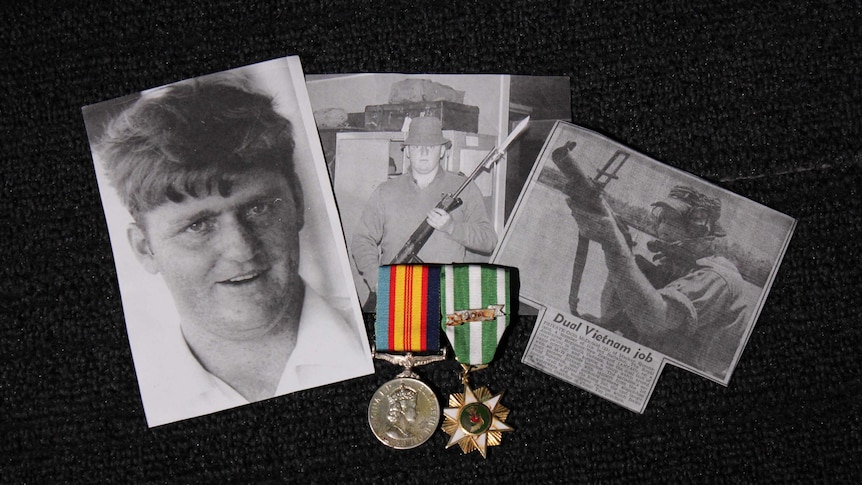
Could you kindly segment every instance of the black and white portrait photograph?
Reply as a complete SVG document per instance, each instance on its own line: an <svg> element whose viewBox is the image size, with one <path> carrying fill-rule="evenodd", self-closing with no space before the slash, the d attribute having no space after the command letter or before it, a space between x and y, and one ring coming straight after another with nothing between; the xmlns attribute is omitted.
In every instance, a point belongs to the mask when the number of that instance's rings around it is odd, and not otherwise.
<svg viewBox="0 0 862 485"><path fill-rule="evenodd" d="M308 88L342 219L356 287L365 310L373 313L379 265L416 262L447 264L455 262L487 262L498 241L506 220L548 131L556 120L570 120L570 96L567 76L542 77L497 75L389 74L309 75ZM507 149L504 157L492 166L477 170L487 154L504 141L515 126L529 115L530 121L525 131ZM446 199L452 193L459 197ZM424 223L425 231L417 231Z"/></svg>
<svg viewBox="0 0 862 485"><path fill-rule="evenodd" d="M591 131L566 123L559 123L550 135L492 260L496 263L520 267L522 301L537 308L548 306L560 309L668 357L669 361L726 385L760 311L795 226L795 220L682 171L670 167Z"/></svg>
<svg viewBox="0 0 862 485"><path fill-rule="evenodd" d="M358 299L353 287L344 241L327 170L317 137L299 58L288 57L166 85L124 98L88 106L83 110L115 259L129 339L147 421L150 427L198 416L372 373L373 368Z"/></svg>

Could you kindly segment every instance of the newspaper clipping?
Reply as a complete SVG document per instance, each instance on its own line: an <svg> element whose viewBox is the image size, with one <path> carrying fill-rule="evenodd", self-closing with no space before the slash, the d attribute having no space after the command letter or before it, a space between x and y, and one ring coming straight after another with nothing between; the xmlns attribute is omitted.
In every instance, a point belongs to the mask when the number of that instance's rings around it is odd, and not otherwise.
<svg viewBox="0 0 862 485"><path fill-rule="evenodd" d="M727 385L763 305L795 226L796 220L681 171L662 164L598 134L561 121L551 131L520 196L491 262L520 268L520 300L538 310L538 319L522 362L637 412L643 411L666 362Z"/></svg>

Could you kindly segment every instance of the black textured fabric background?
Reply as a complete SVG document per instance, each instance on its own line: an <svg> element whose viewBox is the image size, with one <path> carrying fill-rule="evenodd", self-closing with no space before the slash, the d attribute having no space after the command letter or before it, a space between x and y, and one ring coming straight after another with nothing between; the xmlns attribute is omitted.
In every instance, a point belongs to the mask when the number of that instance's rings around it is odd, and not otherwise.
<svg viewBox="0 0 862 485"><path fill-rule="evenodd" d="M170 2L4 2L0 10L0 112L2 259L0 270L0 483L111 482L161 483L282 482L452 483L599 482L856 482L862 477L862 299L860 186L862 182L862 8L858 2L693 2L689 0L637 0L629 2L305 1L287 2L210 0ZM666 368L644 415L635 414L519 363L534 320L524 317L512 327L492 368L477 374L474 383L502 391L514 428L486 458L449 449L442 431L418 449L397 452L379 445L366 425L366 408L373 391L397 370L381 362L375 375L150 430L146 426L128 343L111 252L80 109L85 105L174 81L291 54L300 54L306 73L359 72L515 73L571 76L573 121L798 219L799 224L767 302L728 388L671 367ZM420 371L441 395L460 390L452 360Z"/></svg>

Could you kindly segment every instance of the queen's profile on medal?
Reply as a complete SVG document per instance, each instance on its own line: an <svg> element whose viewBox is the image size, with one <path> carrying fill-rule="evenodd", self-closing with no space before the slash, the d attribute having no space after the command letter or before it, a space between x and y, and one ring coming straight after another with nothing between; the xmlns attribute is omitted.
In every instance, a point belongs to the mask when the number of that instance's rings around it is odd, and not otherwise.
<svg viewBox="0 0 862 485"><path fill-rule="evenodd" d="M409 449L420 445L429 439L436 429L440 418L440 408L436 397L430 387L417 379L409 378L396 378L382 385L375 393L369 407L368 418L373 434L385 445L398 449Z"/></svg>
<svg viewBox="0 0 862 485"><path fill-rule="evenodd" d="M389 411L387 417L390 425L386 432L387 436L400 439L409 438L413 434L410 429L413 425L416 419L416 400L417 392L402 385L388 396L389 402Z"/></svg>

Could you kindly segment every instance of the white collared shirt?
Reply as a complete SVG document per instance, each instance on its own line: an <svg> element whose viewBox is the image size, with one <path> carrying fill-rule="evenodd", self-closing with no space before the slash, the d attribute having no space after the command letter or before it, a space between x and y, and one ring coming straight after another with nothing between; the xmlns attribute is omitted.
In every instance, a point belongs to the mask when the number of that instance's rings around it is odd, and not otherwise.
<svg viewBox="0 0 862 485"><path fill-rule="evenodd" d="M171 331L160 340L160 349L157 355L147 355L147 363L139 363L136 355L136 367L148 425L155 426L248 404L248 400L226 383L203 368L187 346L179 325L174 325ZM285 366L274 397L373 373L370 351L362 347L362 340L344 318L314 291L306 285L296 344Z"/></svg>

